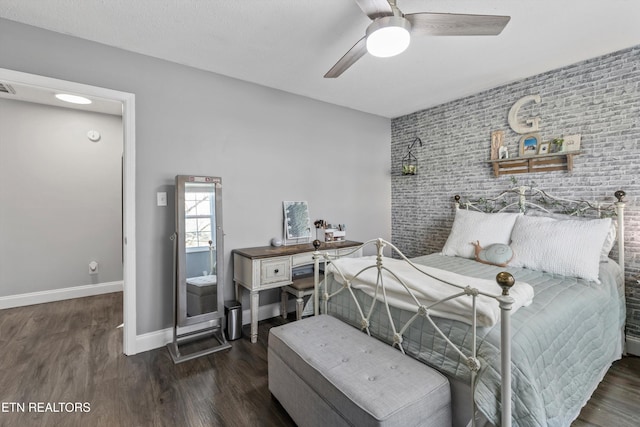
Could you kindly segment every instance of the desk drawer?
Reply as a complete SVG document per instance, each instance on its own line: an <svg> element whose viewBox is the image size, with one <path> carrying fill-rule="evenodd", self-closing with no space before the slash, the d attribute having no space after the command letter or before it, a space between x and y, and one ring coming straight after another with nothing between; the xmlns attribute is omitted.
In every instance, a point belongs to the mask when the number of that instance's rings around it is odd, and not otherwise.
<svg viewBox="0 0 640 427"><path fill-rule="evenodd" d="M296 267L302 265L313 265L314 263L313 256L313 252L309 253L296 254L292 256L292 267Z"/></svg>
<svg viewBox="0 0 640 427"><path fill-rule="evenodd" d="M281 282L291 282L291 268L290 259L288 258L270 259L261 261L261 277L260 284L263 285Z"/></svg>

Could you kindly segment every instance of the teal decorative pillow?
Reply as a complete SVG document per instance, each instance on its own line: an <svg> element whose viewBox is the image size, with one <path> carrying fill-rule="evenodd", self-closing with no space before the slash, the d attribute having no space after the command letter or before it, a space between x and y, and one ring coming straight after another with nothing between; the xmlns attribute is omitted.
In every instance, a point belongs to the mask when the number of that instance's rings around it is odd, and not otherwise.
<svg viewBox="0 0 640 427"><path fill-rule="evenodd" d="M481 248L479 241L472 242L475 248L475 257L476 261L483 263L502 267L506 267L513 257L514 253L509 245L497 243L489 245L485 248Z"/></svg>

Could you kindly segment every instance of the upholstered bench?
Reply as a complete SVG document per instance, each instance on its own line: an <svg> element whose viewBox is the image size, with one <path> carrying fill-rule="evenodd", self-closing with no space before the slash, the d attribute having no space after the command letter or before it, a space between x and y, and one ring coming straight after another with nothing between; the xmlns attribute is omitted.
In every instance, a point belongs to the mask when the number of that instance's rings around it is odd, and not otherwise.
<svg viewBox="0 0 640 427"><path fill-rule="evenodd" d="M299 426L419 426L428 427L451 426L450 386L447 379L440 373L402 353L398 350L327 314L307 318L270 329L268 346L268 370L269 390Z"/></svg>

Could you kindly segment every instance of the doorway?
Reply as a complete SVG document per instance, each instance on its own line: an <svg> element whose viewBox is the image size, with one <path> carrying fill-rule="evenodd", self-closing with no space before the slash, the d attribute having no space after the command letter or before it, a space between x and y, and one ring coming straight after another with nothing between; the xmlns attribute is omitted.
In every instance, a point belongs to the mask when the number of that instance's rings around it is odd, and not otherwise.
<svg viewBox="0 0 640 427"><path fill-rule="evenodd" d="M127 355L137 354L136 345L136 252L135 229L135 94L72 82L0 68L0 81L10 84L26 85L95 98L120 102L122 106L123 150L123 196L122 200L123 214L123 295L123 352Z"/></svg>

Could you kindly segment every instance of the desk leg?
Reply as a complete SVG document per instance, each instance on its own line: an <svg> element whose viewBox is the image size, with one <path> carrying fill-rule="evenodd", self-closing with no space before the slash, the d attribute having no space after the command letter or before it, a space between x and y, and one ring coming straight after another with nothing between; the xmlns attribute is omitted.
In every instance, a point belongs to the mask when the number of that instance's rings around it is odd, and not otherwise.
<svg viewBox="0 0 640 427"><path fill-rule="evenodd" d="M258 334L258 320L259 298L259 292L255 291L250 291L250 306L251 328L251 343L256 343Z"/></svg>

